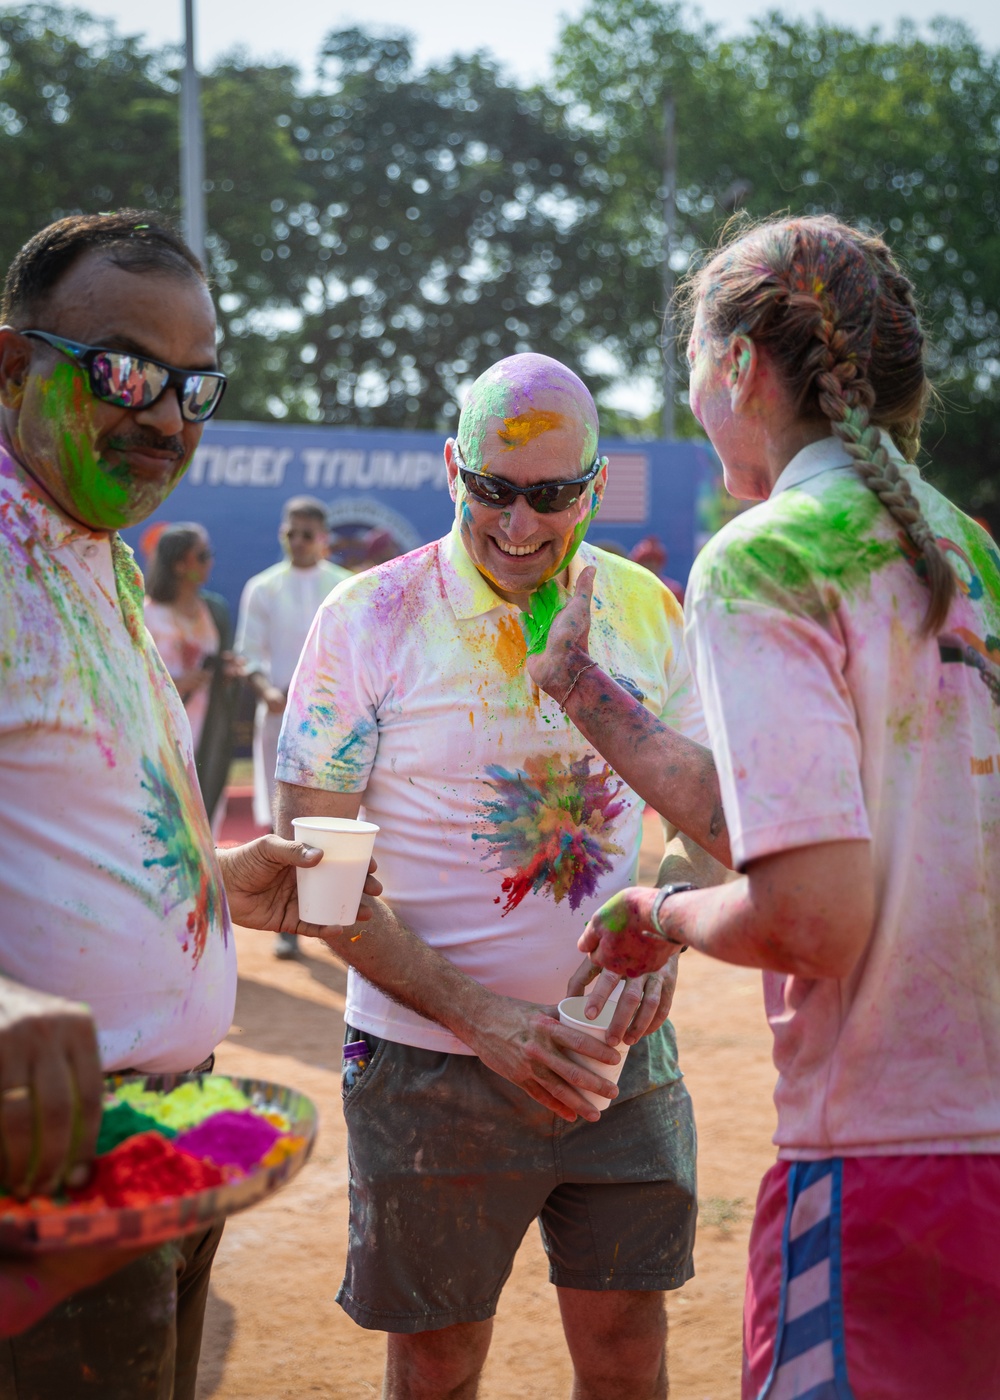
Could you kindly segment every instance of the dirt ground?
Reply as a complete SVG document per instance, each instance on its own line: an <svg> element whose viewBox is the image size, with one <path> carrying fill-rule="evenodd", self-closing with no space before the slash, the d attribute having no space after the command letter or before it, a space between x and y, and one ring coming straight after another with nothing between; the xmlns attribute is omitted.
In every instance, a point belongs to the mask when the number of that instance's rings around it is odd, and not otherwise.
<svg viewBox="0 0 1000 1400"><path fill-rule="evenodd" d="M257 1076L294 1086L316 1101L322 1125L311 1161L296 1180L272 1200L230 1221L215 1264L204 1345L198 1400L270 1400L321 1395L326 1400L359 1400L380 1395L384 1338L356 1326L333 1302L343 1270L347 1204L346 1140L340 1105L340 1051L346 975L323 944L308 943L299 962L285 964L272 958L272 936L238 930L240 981L234 1027L217 1054L219 1071ZM731 1400L739 1394L741 1302L749 1223L759 1178L773 1159L770 1043L756 974L714 963L690 951L684 956L673 1016L698 1125L700 1212L694 1281L668 1296L671 1400ZM500 1305L480 1400L556 1400L569 1395L571 1372L538 1233L532 1228L525 1237ZM654 870L659 827L649 821L641 879Z"/></svg>

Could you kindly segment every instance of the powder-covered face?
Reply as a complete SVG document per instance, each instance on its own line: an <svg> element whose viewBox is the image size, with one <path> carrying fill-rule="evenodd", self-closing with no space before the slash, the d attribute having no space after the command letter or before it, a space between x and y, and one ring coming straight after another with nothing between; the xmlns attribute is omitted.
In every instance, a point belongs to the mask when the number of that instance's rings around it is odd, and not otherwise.
<svg viewBox="0 0 1000 1400"><path fill-rule="evenodd" d="M494 365L473 387L459 423L458 440L466 465L472 470L489 473L521 486L579 477L589 471L597 452L597 415L591 396L580 380L557 361L541 355L518 355ZM446 457L464 547L478 569L501 597L520 602L567 566L582 541L604 491L604 471L567 510L540 515L519 495L508 508L498 509L478 502L465 490L449 445Z"/></svg>
<svg viewBox="0 0 1000 1400"><path fill-rule="evenodd" d="M165 500L185 470L201 436L202 426L183 420L176 393L170 389L154 404L137 412L102 403L91 395L86 371L46 343L30 339L30 360L20 381L4 384L5 428L14 455L68 516L95 530L114 530L143 521ZM217 369L214 311L206 288L196 277L170 273L131 272L115 266L99 250L82 256L54 288L35 327L76 341L127 351L184 369Z"/></svg>

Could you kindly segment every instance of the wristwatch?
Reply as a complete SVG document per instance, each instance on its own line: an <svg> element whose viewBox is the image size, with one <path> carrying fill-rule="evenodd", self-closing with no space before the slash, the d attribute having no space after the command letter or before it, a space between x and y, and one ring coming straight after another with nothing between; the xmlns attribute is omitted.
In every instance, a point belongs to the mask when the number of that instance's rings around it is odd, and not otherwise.
<svg viewBox="0 0 1000 1400"><path fill-rule="evenodd" d="M654 929L660 937L669 942L675 942L664 931L660 923L660 912L663 904L667 899L676 894L693 890L699 887L689 883L672 883L661 887L654 901L651 912L651 921ZM686 951L686 945L680 945L680 952Z"/></svg>

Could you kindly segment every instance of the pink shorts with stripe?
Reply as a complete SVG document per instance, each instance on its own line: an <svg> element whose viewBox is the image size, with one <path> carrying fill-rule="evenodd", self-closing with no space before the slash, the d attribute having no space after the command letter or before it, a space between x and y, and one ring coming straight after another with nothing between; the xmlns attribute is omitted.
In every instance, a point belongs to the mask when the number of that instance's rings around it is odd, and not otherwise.
<svg viewBox="0 0 1000 1400"><path fill-rule="evenodd" d="M850 1157L777 1164L763 1178L752 1231L744 1317L743 1400L989 1400L1000 1395L1000 1155Z"/></svg>

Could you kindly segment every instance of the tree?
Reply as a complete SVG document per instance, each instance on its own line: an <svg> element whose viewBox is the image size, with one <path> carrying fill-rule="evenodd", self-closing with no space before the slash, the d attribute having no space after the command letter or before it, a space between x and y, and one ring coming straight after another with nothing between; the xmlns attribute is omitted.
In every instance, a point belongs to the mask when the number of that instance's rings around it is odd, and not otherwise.
<svg viewBox="0 0 1000 1400"><path fill-rule="evenodd" d="M44 223L69 212L127 206L170 207L177 196L177 101L158 59L139 50L136 39L118 37L111 25L52 5L37 5L0 11L0 203L5 213L0 229L0 258L5 268L19 247Z"/></svg>
<svg viewBox="0 0 1000 1400"><path fill-rule="evenodd" d="M675 96L679 138L678 203L680 261L711 245L734 203L755 215L826 210L885 232L918 286L934 346L932 365L942 386L942 408L927 434L941 475L952 494L973 507L999 494L1000 348L997 341L1000 123L999 66L960 25L939 21L926 41L904 24L893 39L771 15L737 39L723 41L710 25L685 26L679 5L661 6L653 0L593 0L578 21L566 27L555 63L560 89L574 104L574 121L595 143L607 193L600 222L614 285L624 287L623 330L616 347L623 361L638 368L655 365L657 313L663 310L657 271L662 159L661 96L669 86Z"/></svg>
<svg viewBox="0 0 1000 1400"><path fill-rule="evenodd" d="M529 347L579 366L585 349L590 300L602 281L586 231L598 208L586 141L570 141L559 105L539 91L522 92L504 81L495 65L481 54L415 73L407 39L372 37L357 28L331 34L324 48L325 91L302 97L292 130L315 191L313 207L289 211L288 218L313 227L316 263L306 296L298 364L289 367L294 412L315 420L429 428L455 417L460 385L500 356Z"/></svg>

